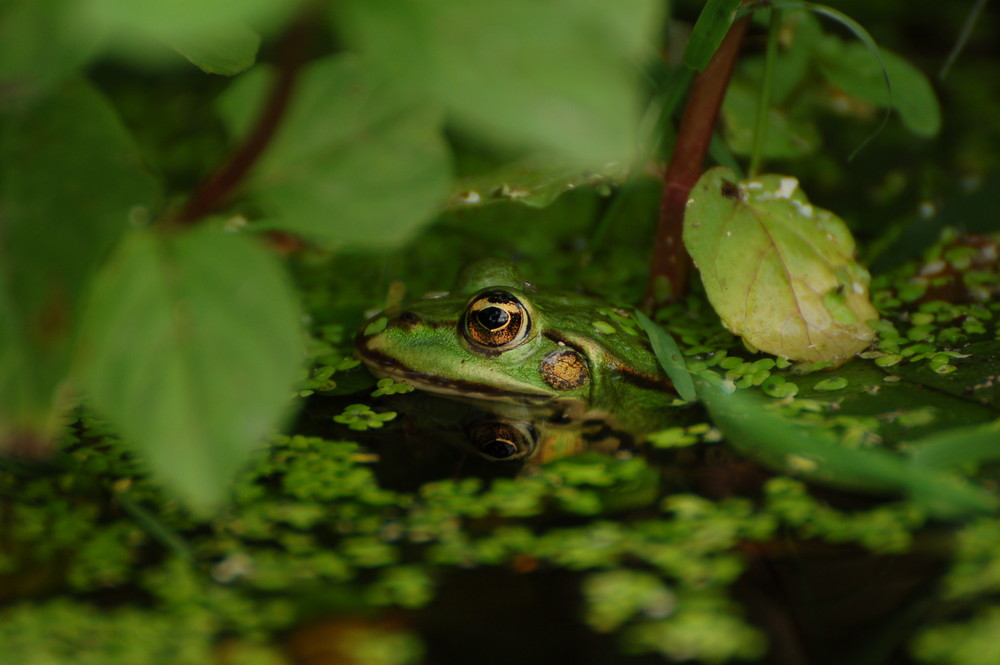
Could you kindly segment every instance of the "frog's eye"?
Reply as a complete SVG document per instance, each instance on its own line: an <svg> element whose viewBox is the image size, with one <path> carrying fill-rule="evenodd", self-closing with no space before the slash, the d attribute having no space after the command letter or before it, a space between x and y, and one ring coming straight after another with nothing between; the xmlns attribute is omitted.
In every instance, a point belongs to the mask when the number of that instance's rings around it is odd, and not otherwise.
<svg viewBox="0 0 1000 665"><path fill-rule="evenodd" d="M476 450L481 456L490 461L515 461L528 456L534 451L538 437L534 428L530 423L522 421L489 421L477 425L470 431L470 437Z"/></svg>
<svg viewBox="0 0 1000 665"><path fill-rule="evenodd" d="M531 327L530 316L525 306L517 297L506 291L494 290L479 294L468 305L463 325L465 337L475 346L479 346L491 351L500 351L517 346L526 340Z"/></svg>

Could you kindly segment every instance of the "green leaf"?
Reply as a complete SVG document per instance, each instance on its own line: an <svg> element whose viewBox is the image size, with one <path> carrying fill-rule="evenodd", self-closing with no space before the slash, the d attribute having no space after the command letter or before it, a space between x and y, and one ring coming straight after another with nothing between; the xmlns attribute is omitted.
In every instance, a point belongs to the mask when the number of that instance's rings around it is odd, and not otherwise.
<svg viewBox="0 0 1000 665"><path fill-rule="evenodd" d="M68 3L61 0L8 0L0 4L0 109L14 99L33 97L66 78L92 55L100 41L101 31L81 29L82 15L81 3Z"/></svg>
<svg viewBox="0 0 1000 665"><path fill-rule="evenodd" d="M205 72L231 76L249 68L254 62L260 39L256 31L270 32L288 23L293 13L301 4L298 0L87 0L78 23L81 28L108 33L114 55L133 58L143 66L162 58L165 53L163 45L168 45Z"/></svg>
<svg viewBox="0 0 1000 665"><path fill-rule="evenodd" d="M202 28L192 33L180 33L164 35L164 40L191 62L207 73L232 76L244 71L254 64L260 40L256 32L243 25L237 24L227 25L210 28Z"/></svg>
<svg viewBox="0 0 1000 665"><path fill-rule="evenodd" d="M654 353L663 368L667 373L681 398L688 401L694 401L697 397L692 379L685 365L682 355L673 339L669 334L640 311L635 310L636 317L640 325L649 337Z"/></svg>
<svg viewBox="0 0 1000 665"><path fill-rule="evenodd" d="M448 154L440 131L442 115L428 106L402 98L393 87L373 80L355 57L339 56L314 62L301 74L288 112L276 137L254 169L245 189L272 215L267 225L329 242L339 242L354 246L389 248L404 245L427 222L445 198L449 180ZM221 112L236 135L245 135L263 104L273 76L269 70L256 69L236 80L220 101Z"/></svg>
<svg viewBox="0 0 1000 665"><path fill-rule="evenodd" d="M112 26L124 31L156 32L161 31L168 34L199 33L205 25L214 26L225 24L277 22L300 4L297 0L89 0L85 5L91 22L96 25Z"/></svg>
<svg viewBox="0 0 1000 665"><path fill-rule="evenodd" d="M630 162L636 151L636 133L642 105L638 76L643 59L653 56L653 36L658 25L659 4L642 0L621 0L612 4L601 0L511 0L500 5L489 0L346 0L335 5L336 27L344 40L366 55L394 81L406 83L413 96L440 100L457 119L497 139L551 152L591 167L610 161Z"/></svg>
<svg viewBox="0 0 1000 665"><path fill-rule="evenodd" d="M702 380L697 380L698 394L708 409L713 420L726 436L726 441L742 453L775 468L795 471L813 480L847 488L871 491L904 493L930 513L939 517L954 517L997 510L997 498L981 489L947 475L921 468L887 451L879 449L851 449L840 444L831 434L797 425L766 406L763 398L741 392L730 394Z"/></svg>
<svg viewBox="0 0 1000 665"><path fill-rule="evenodd" d="M852 33L877 64L884 90L888 96L891 88L888 74L878 47L869 32L855 20L838 10L828 6L802 0L771 0L770 5L773 9L805 9L817 15L826 17L838 23ZM872 137L868 138L851 154L857 154ZM888 119L888 113L876 132L881 131ZM820 44L834 42L833 38L826 40L820 40ZM741 12L747 11L750 5L741 8Z"/></svg>
<svg viewBox="0 0 1000 665"><path fill-rule="evenodd" d="M794 360L817 362L843 362L867 347L875 335L866 322L879 316L868 300L869 275L854 259L854 241L844 223L832 213L809 204L794 177L767 174L747 183L738 183L730 169L718 167L705 172L692 191L684 222L684 242L701 274L709 299L727 328L758 349Z"/></svg>
<svg viewBox="0 0 1000 665"><path fill-rule="evenodd" d="M907 449L911 451L914 462L919 465L937 469L955 468L966 464L997 460L1000 456L1000 420L984 425L947 430L907 443Z"/></svg>
<svg viewBox="0 0 1000 665"><path fill-rule="evenodd" d="M771 102L779 107L794 108L796 101L802 99L804 90L815 85L812 78L816 47L823 35L823 31L819 21L812 13L801 11L783 12L779 55L773 64ZM743 71L755 86L760 86L765 78L766 59L763 53L757 56L742 57L737 67ZM743 79L738 75L734 81Z"/></svg>
<svg viewBox="0 0 1000 665"><path fill-rule="evenodd" d="M818 49L820 67L825 76L847 93L880 107L892 106L899 114L906 127L920 136L931 137L937 135L941 125L941 112L936 96L928 79L921 71L894 52L887 49L880 49L881 64L865 45L854 43L845 44L833 37L822 41L823 48ZM891 94L884 81L887 75L891 85Z"/></svg>
<svg viewBox="0 0 1000 665"><path fill-rule="evenodd" d="M447 207L460 209L472 206L508 201L536 208L547 207L563 193L585 187L593 187L600 191L610 191L611 185L620 185L627 180L628 170L624 165L616 163L606 165L600 169L581 169L557 163L538 157L526 157L484 174L461 178L455 185Z"/></svg>
<svg viewBox="0 0 1000 665"><path fill-rule="evenodd" d="M158 198L158 182L142 167L136 146L109 104L90 85L74 80L20 112L0 115L0 336L0 448L12 432L33 433L44 438L50 434L57 414L57 389L69 372L81 296L99 265L121 233L128 228L130 217Z"/></svg>
<svg viewBox="0 0 1000 665"><path fill-rule="evenodd" d="M800 157L814 152L819 148L821 141L817 128L811 120L795 118L783 109L772 107L768 109L765 141L762 146L762 156L770 158L791 158ZM756 130L756 115L760 91L746 81L734 80L729 84L722 108L725 135L730 148L735 154L748 155L752 153L754 137Z"/></svg>
<svg viewBox="0 0 1000 665"><path fill-rule="evenodd" d="M277 260L251 238L204 228L181 235L162 237L146 231L137 232L127 239L96 283L87 315L83 365L84 384L94 407L107 416L124 435L135 442L155 474L194 506L211 507L226 496L226 483L285 410L304 352L293 293Z"/></svg>
<svg viewBox="0 0 1000 665"><path fill-rule="evenodd" d="M716 51L733 23L740 0L707 0L693 28L687 45L684 52L683 61L686 65L698 71L703 70Z"/></svg>

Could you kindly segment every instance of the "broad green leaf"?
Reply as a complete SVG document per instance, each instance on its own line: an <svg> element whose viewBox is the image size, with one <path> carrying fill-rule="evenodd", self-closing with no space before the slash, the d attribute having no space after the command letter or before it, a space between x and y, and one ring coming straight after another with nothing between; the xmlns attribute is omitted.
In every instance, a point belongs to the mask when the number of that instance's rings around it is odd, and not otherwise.
<svg viewBox="0 0 1000 665"><path fill-rule="evenodd" d="M168 34L199 33L203 27L227 24L274 22L285 17L300 4L297 0L88 0L84 5L88 13L88 18L93 24L101 26L113 26L121 30L143 32L162 31Z"/></svg>
<svg viewBox="0 0 1000 665"><path fill-rule="evenodd" d="M879 317L868 298L869 275L854 259L854 241L844 223L832 213L809 204L795 177L766 175L746 183L738 183L729 168L717 167L705 172L692 191L685 216L684 243L700 272L710 301L726 327L757 349L799 361L844 361L866 348L875 336L866 321Z"/></svg>
<svg viewBox="0 0 1000 665"><path fill-rule="evenodd" d="M733 22L741 0L707 0L694 26L683 56L683 62L688 66L698 71L702 70L707 64L718 48Z"/></svg>
<svg viewBox="0 0 1000 665"><path fill-rule="evenodd" d="M773 71L771 77L771 102L780 107L792 105L805 89L814 84L809 78L812 71L816 47L823 34L819 21L812 13L801 11L785 12L782 24L779 55L773 64ZM764 78L765 56L761 55L741 57L737 67L744 72L754 85L759 87Z"/></svg>
<svg viewBox="0 0 1000 665"><path fill-rule="evenodd" d="M654 352L660 364L667 373L681 398L688 401L694 401L697 397L692 378L686 367L682 356L675 341L669 334L640 311L636 310L635 314L640 325L649 337Z"/></svg>
<svg viewBox="0 0 1000 665"><path fill-rule="evenodd" d="M908 447L916 464L929 468L942 469L956 468L971 463L978 463L1000 459L1000 420L984 425L948 430L914 441L908 442Z"/></svg>
<svg viewBox="0 0 1000 665"><path fill-rule="evenodd" d="M14 99L33 97L69 76L93 54L100 40L101 30L83 27L81 3L58 0L8 0L0 4L0 109Z"/></svg>
<svg viewBox="0 0 1000 665"><path fill-rule="evenodd" d="M819 148L821 141L818 130L811 120L794 118L782 109L771 107L768 111L767 127L761 156L771 158L793 158L813 153ZM741 155L751 155L753 147L759 92L745 81L733 80L728 88L722 108L722 114L726 139L732 151Z"/></svg>
<svg viewBox="0 0 1000 665"><path fill-rule="evenodd" d="M192 63L207 73L233 76L253 66L261 39L254 31L243 25L237 24L224 24L214 29L202 28L195 32L181 32L163 35L163 39Z"/></svg>
<svg viewBox="0 0 1000 665"><path fill-rule="evenodd" d="M109 104L92 87L80 81L71 81L22 111L0 115L0 320L0 446L13 430L44 437L50 434L57 408L57 389L68 374L81 297L93 274L120 234L129 227L130 214L152 204L159 194L156 180L142 167L136 146Z"/></svg>
<svg viewBox="0 0 1000 665"><path fill-rule="evenodd" d="M900 457L882 449L851 449L843 446L832 436L821 431L800 426L768 407L765 398L742 392L727 394L720 388L698 379L696 387L714 422L724 433L727 441L742 453L775 468L799 473L812 480L847 488L881 492L897 492L905 494L933 515L941 517L954 517L997 510L999 504L995 496L948 475L917 466Z"/></svg>
<svg viewBox="0 0 1000 665"><path fill-rule="evenodd" d="M609 164L598 170L574 168L563 163L557 163L537 157L528 157L481 175L470 176L459 179L455 184L447 208L459 208L508 201L532 207L541 208L549 205L565 192L585 187L609 191L611 186L625 182L628 174L626 167L620 163Z"/></svg>
<svg viewBox="0 0 1000 665"><path fill-rule="evenodd" d="M228 480L277 422L285 409L304 354L294 295L279 262L252 238L206 228L166 238L147 231L134 232L119 248L110 265L100 274L89 302L83 349L83 382L92 405L138 446L154 473L193 505L210 508L226 496Z"/></svg>
<svg viewBox="0 0 1000 665"><path fill-rule="evenodd" d="M549 150L590 167L610 161L630 162L636 150L636 132L643 103L638 79L643 60L652 56L660 3L650 0L623 0L613 3L596 0L513 0L500 4L487 0L346 0L335 5L336 27L345 41L366 55L395 81L405 83L414 97L439 99L458 120L499 139L537 149Z"/></svg>
<svg viewBox="0 0 1000 665"><path fill-rule="evenodd" d="M941 125L941 112L936 96L928 79L921 71L894 52L887 49L880 49L881 64L865 45L856 43L844 43L834 38L826 38L821 43L822 48L818 49L820 67L825 76L847 93L880 107L891 106L898 111L903 122L912 132L929 138L937 134ZM886 84L886 75L891 83L891 93Z"/></svg>
<svg viewBox="0 0 1000 665"><path fill-rule="evenodd" d="M355 57L340 56L314 62L299 77L292 102L280 129L253 172L245 188L270 216L268 227L288 230L327 242L338 242L353 246L390 248L404 245L428 220L445 200L449 181L448 153L441 133L442 115L433 108L400 96L394 87L373 80ZM235 135L244 136L264 103L273 76L268 70L256 69L237 79L220 101L220 109Z"/></svg>

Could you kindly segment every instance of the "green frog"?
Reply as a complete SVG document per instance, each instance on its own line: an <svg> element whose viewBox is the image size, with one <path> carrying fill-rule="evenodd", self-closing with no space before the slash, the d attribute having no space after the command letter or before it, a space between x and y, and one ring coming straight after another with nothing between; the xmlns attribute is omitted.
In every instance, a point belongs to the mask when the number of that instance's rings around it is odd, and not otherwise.
<svg viewBox="0 0 1000 665"><path fill-rule="evenodd" d="M474 449L489 460L506 461L531 458L539 462L586 449L614 449L623 438L634 439L670 423L668 406L676 394L631 311L576 292L539 289L524 280L513 263L499 259L483 259L463 266L450 292L432 293L374 316L359 330L355 342L358 354L374 375L407 382L418 389L473 405L482 413L466 425L466 434Z"/></svg>

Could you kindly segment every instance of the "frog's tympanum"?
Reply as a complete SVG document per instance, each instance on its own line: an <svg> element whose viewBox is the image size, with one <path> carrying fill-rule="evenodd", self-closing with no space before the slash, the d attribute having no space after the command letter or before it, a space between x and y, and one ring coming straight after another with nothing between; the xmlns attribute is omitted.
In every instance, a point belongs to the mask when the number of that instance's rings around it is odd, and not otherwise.
<svg viewBox="0 0 1000 665"><path fill-rule="evenodd" d="M475 405L483 414L465 425L466 434L474 449L489 460L544 460L600 445L598 439L619 441L658 429L669 422L667 406L673 397L672 386L649 347L648 340L629 310L574 292L541 290L524 281L512 263L488 258L464 266L450 292L432 294L377 315L364 324L355 341L360 357L375 375L404 381L424 391Z"/></svg>

